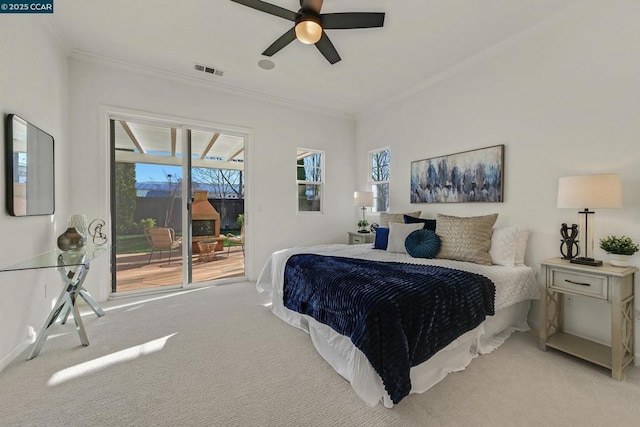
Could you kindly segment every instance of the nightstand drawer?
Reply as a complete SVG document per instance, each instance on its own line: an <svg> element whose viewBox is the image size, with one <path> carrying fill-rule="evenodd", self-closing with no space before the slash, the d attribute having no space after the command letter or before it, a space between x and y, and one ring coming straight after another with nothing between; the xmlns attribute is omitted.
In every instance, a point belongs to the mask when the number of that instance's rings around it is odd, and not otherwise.
<svg viewBox="0 0 640 427"><path fill-rule="evenodd" d="M353 244L362 244L366 243L366 240L364 236L352 236L351 240Z"/></svg>
<svg viewBox="0 0 640 427"><path fill-rule="evenodd" d="M604 276L600 276L570 272L560 270L552 269L552 279L549 287L555 290L595 297L606 300L608 297L608 278Z"/></svg>
<svg viewBox="0 0 640 427"><path fill-rule="evenodd" d="M348 235L349 241L349 245L359 244L372 243L374 242L375 238L375 234L373 233L365 233L349 232Z"/></svg>

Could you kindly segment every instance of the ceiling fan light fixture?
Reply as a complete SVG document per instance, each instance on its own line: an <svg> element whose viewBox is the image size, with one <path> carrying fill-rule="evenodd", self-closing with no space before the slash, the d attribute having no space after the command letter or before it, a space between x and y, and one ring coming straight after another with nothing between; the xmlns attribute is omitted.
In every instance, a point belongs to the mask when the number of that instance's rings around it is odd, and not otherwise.
<svg viewBox="0 0 640 427"><path fill-rule="evenodd" d="M318 42L322 37L323 29L318 19L311 16L307 16L302 18L297 22L295 26L295 30L296 38L301 42L305 44L314 44Z"/></svg>

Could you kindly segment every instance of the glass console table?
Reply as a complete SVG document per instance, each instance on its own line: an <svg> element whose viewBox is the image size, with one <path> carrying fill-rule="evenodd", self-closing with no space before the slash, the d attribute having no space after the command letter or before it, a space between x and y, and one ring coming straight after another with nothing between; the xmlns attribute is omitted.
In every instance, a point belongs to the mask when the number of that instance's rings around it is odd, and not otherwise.
<svg viewBox="0 0 640 427"><path fill-rule="evenodd" d="M105 313L88 291L82 287L92 260L109 251L109 246L99 246L90 245L78 251L68 251L64 252L56 249L30 259L14 264L0 268L0 272L28 270L51 268L57 268L63 283L63 289L36 338L27 359L27 361L37 356L45 343L51 328L57 320L61 320L62 325L66 323L68 316L72 312L77 331L83 346L90 345L87 336L76 302L79 296L85 301L98 317L102 317Z"/></svg>

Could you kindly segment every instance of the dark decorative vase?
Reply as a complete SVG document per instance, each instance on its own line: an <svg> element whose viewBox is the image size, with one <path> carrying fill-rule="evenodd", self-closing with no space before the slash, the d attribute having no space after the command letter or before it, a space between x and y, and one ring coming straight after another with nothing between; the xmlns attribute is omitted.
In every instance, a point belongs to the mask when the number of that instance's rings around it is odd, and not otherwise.
<svg viewBox="0 0 640 427"><path fill-rule="evenodd" d="M84 247L85 243L83 236L73 227L70 227L58 237L57 241L57 245L60 250L65 251L69 251L78 250Z"/></svg>

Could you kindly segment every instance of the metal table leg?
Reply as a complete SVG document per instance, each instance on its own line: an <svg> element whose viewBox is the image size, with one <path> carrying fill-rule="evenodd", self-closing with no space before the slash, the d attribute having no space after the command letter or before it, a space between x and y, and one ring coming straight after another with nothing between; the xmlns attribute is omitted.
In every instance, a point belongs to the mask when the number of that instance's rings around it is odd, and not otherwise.
<svg viewBox="0 0 640 427"><path fill-rule="evenodd" d="M57 319L61 319L64 324L72 310L76 328L83 346L88 346L89 342L84 325L77 306L77 296L82 297L99 317L104 316L104 312L99 306L95 300L82 286L88 272L89 266L89 258L83 253L78 265L70 266L66 264L61 254L58 259L58 269L65 286L39 333L27 359L27 361L37 356L44 344L52 326L54 325ZM71 269L75 266L75 270Z"/></svg>

